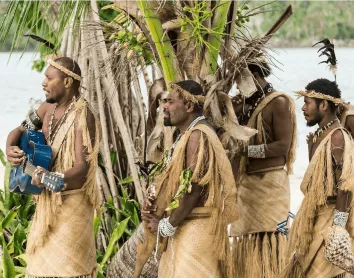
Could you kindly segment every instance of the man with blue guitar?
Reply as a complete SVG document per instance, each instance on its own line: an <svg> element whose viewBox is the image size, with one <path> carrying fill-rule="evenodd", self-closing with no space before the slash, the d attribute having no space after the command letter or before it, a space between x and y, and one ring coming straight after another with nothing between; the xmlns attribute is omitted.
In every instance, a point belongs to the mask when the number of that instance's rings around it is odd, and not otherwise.
<svg viewBox="0 0 354 278"><path fill-rule="evenodd" d="M96 183L96 174L99 145L99 125L88 105L79 92L81 77L81 71L77 63L68 57L47 60L48 66L45 72L45 78L42 84L45 92L46 102L42 103L37 111L31 111L21 125L8 134L6 152L7 158L13 167L10 180L10 191L22 194L34 194L36 202L36 210L28 239L27 250L27 277L95 277L96 267L96 253L93 226L94 209L99 207L99 195Z"/></svg>

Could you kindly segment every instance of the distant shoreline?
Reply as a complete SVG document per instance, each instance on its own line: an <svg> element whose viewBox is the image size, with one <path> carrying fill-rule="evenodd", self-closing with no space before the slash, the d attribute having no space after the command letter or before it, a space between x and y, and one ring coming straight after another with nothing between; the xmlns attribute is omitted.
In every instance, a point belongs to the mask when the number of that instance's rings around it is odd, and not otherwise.
<svg viewBox="0 0 354 278"><path fill-rule="evenodd" d="M272 38L270 42L271 47L278 48L305 48L310 47L314 44L318 42L320 39L317 41L311 40L299 41L295 41L287 40L279 38ZM330 39L332 43L333 43L335 47L345 48L349 48L354 47L354 40L332 40Z"/></svg>

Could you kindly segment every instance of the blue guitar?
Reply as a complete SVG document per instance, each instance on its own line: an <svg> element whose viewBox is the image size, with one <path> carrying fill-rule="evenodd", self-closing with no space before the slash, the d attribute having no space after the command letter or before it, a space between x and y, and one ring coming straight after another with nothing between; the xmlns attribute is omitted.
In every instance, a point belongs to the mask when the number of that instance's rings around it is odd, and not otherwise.
<svg viewBox="0 0 354 278"><path fill-rule="evenodd" d="M50 165L52 153L51 147L45 144L45 139L43 134L44 133L32 130L27 130L23 132L20 141L19 148L23 150L26 155L25 159L20 166L11 170L9 188L11 192L22 194L32 194L39 195L43 189L31 184L32 179L32 175L37 166L39 166L47 170L48 170ZM49 173L45 175L50 175Z"/></svg>

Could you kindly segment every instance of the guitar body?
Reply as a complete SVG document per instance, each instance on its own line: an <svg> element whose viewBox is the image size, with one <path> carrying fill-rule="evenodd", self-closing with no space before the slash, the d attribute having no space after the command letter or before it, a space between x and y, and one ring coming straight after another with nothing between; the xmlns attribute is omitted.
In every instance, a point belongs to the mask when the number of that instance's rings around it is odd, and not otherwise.
<svg viewBox="0 0 354 278"><path fill-rule="evenodd" d="M25 152L26 156L26 160L35 166L39 166L47 170L48 170L50 165L52 153L51 147L45 144L45 138L42 132L31 130L26 130L22 135L20 141L19 148ZM10 176L9 188L11 192L22 194L31 194L38 195L42 193L42 189L32 184L32 177L24 172L25 163L22 163L18 168L12 168Z"/></svg>

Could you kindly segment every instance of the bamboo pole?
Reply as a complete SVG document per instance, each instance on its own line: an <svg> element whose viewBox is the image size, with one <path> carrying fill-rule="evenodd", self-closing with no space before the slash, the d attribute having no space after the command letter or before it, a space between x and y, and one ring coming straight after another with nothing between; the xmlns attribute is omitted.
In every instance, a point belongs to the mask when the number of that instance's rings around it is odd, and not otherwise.
<svg viewBox="0 0 354 278"><path fill-rule="evenodd" d="M140 183L137 167L135 164L135 151L133 147L132 141L129 135L127 127L125 124L120 105L116 100L116 98L113 98L114 104L115 109L111 109L118 123L120 131L127 156L130 169L135 187L135 189L138 199L142 205L144 198L143 190ZM102 54L104 61L108 61L108 54L107 49L105 44L102 30L98 29L96 31L97 41L100 43L97 45L97 49L99 48ZM92 16L95 21L99 22L97 2L95 0L91 0ZM113 79L114 81L112 70L110 66L106 66L105 69L108 80L114 83ZM118 94L117 90L115 86L109 86L110 90L109 96L110 95Z"/></svg>

